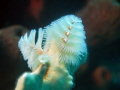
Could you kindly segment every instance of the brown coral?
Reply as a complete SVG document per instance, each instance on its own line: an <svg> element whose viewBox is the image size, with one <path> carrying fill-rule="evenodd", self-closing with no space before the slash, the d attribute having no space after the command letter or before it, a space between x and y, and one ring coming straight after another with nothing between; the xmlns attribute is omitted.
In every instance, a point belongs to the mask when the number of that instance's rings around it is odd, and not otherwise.
<svg viewBox="0 0 120 90"><path fill-rule="evenodd" d="M82 18L83 22L83 23L85 27L87 38L87 42L89 46L93 46L97 45L108 44L119 38L120 38L120 29L119 31L120 27L120 4L118 0L89 0L89 3L85 6L87 7L84 7L82 11L78 12L77 15Z"/></svg>
<svg viewBox="0 0 120 90"><path fill-rule="evenodd" d="M0 90L13 90L16 80L21 73L25 71L23 70L27 70L27 66L25 62L24 61L23 59L22 61L22 57L18 48L18 44L17 46L19 38L25 31L29 31L27 29L21 26L17 25L16 26L8 27L0 30ZM6 86L7 84L7 88Z"/></svg>

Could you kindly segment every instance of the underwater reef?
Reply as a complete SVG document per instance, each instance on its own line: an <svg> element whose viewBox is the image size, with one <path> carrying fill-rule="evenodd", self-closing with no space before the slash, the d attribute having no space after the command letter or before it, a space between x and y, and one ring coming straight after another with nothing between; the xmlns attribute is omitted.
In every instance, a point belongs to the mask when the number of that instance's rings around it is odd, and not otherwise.
<svg viewBox="0 0 120 90"><path fill-rule="evenodd" d="M110 44L116 40L120 38L120 29L119 31L120 27L120 4L119 0L88 0L88 3L87 4L82 10L77 12L76 15L82 18L86 33L87 41L88 46L93 47L98 47L102 45L106 45Z"/></svg>
<svg viewBox="0 0 120 90"><path fill-rule="evenodd" d="M89 52L89 56L90 55L97 57L97 52L95 51L99 50L95 48L95 47L99 48L102 52L99 52L101 54L102 53L106 53L106 55L112 56L114 51L118 51L120 50L118 47L116 50L116 45L111 45L114 44L114 41L118 41L119 38L120 40L120 34L119 30L120 26L120 1L118 0L86 0L88 1L86 5L80 10L76 11L76 14L77 16L82 18L87 37L86 42L87 40L87 46L91 48L89 49L92 49L92 52ZM0 64L0 90L13 90L15 86L17 78L24 72L29 70L25 61L23 61L22 55L18 56L18 51L20 54L18 47L17 48L17 43L21 35L21 33L19 34L15 33L15 32L17 28L14 26L12 26L12 27L3 28L0 29L0 56L1 54L0 60L2 61ZM23 28L23 26L19 26L18 28L20 31L24 32L24 29L25 31L27 27L25 28ZM79 70L78 69L77 79L79 79L80 73L78 73L82 71L81 66ZM86 87L87 85L87 84L85 83L81 83L81 86L82 85ZM114 47L113 51L109 52L109 48L113 49L112 48ZM86 68L87 65L84 65L82 66ZM8 43L12 41L12 45ZM3 9L2 7L1 9L1 14ZM78 82L78 87L79 86L80 82ZM104 48L100 48L99 47L103 46L102 47ZM84 78L83 82L85 82L85 80ZM11 30L12 28L13 27L13 28L14 30ZM31 26L34 24L30 24ZM100 62L104 62L106 61L102 61ZM89 83L88 86L90 86L90 84ZM118 44L119 46L119 43L115 43ZM90 62L93 63L93 61ZM61 14L62 16L62 11ZM120 54L115 54L118 55ZM108 62L110 61L109 59ZM98 61L94 62L95 63ZM57 6L56 4L55 6ZM5 14L4 16L6 16ZM5 19L7 19L6 17ZM45 20L44 22L46 22ZM15 29L14 28L15 27L16 29ZM22 27L22 29L20 28ZM80 79L82 79L81 77ZM7 84L7 88L6 86ZM5 30L6 29L8 30ZM112 46L109 46L110 45ZM10 49L11 48L13 49ZM105 57L105 54L104 55ZM84 71L84 68L83 69Z"/></svg>

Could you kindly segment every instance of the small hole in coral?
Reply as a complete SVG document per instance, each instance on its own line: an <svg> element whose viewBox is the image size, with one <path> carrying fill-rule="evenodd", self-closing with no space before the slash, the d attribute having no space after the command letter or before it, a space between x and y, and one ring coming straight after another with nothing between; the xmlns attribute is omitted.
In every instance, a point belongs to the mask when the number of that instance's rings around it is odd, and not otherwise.
<svg viewBox="0 0 120 90"><path fill-rule="evenodd" d="M15 35L19 37L21 37L23 34L23 29L18 29L16 30L15 31Z"/></svg>

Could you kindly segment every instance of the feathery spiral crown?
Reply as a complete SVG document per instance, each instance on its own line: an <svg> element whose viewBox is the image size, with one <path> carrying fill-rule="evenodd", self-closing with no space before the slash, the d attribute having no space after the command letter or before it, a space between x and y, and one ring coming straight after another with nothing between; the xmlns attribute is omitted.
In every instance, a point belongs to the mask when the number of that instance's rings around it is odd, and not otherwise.
<svg viewBox="0 0 120 90"><path fill-rule="evenodd" d="M21 38L19 42L18 41L18 45L22 53L25 60L29 59L28 60L28 66L34 70L39 66L40 62L40 61L49 60L51 56L52 55L56 55L58 61L56 62L63 62L70 65L79 65L86 60L87 54L87 49L85 41L85 33L84 28L82 24L82 20L79 18L73 15L66 15L57 20L53 22L42 30L41 28L39 29L38 34L38 39L35 45L35 36L36 32L35 30L31 30L29 37L27 37L27 33L23 36ZM46 38L46 42L43 49L42 48L41 49L42 45L43 36L45 40Z"/></svg>
<svg viewBox="0 0 120 90"><path fill-rule="evenodd" d="M53 54L55 54L60 58L58 59L60 62L64 62L71 65L78 65L80 64L80 60L83 60L83 63L85 59L86 60L87 53L87 49L85 41L86 37L85 36L84 26L82 24L82 20L79 18L73 15L69 15L62 17L59 19L53 22L49 25L46 28L45 26L45 30L47 33L47 42L46 45L49 50L50 50L50 54L52 49ZM48 42L49 45L47 45ZM51 47L48 47L49 46ZM46 50L46 47L45 48Z"/></svg>

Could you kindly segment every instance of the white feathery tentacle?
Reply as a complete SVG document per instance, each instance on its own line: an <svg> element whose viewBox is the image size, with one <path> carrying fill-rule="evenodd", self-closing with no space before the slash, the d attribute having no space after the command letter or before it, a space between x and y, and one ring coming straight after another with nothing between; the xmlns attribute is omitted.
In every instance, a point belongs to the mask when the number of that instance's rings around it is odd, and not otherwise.
<svg viewBox="0 0 120 90"><path fill-rule="evenodd" d="M18 43L18 47L19 47L21 52L22 52L24 59L25 60L29 59L30 57L30 55L32 51L33 47L35 47L35 46L32 40L30 40L30 36L32 36L34 38L34 37L31 33L28 39L27 32L25 35L21 37L20 41ZM31 32L33 32L32 30ZM34 32L35 34L35 31ZM35 39L33 39L33 40L34 40Z"/></svg>
<svg viewBox="0 0 120 90"><path fill-rule="evenodd" d="M20 49L20 50L22 53L25 60L28 60L28 67L34 71L39 65L40 63L40 58L42 62L44 61L42 61L43 59L43 55L44 57L48 57L45 55L45 53L41 47L43 36L43 32L41 28L38 30L38 39L35 45L35 40L36 30L31 30L29 37L28 38L27 33L23 36L21 38L19 42L18 41L18 45ZM46 59L49 60L49 58Z"/></svg>
<svg viewBox="0 0 120 90"><path fill-rule="evenodd" d="M53 22L48 26L44 29L46 30L48 35L47 38L49 38L49 41L48 41L50 45L48 53L49 54L51 55L56 53L57 56L58 54L59 59L57 59L61 62L63 62L70 65L79 65L81 64L81 60L85 61L85 59L81 58L80 59L81 55L85 57L87 56L87 50L85 40L86 39L85 35L84 26L82 24L82 20L79 18L73 15L68 15L66 16L65 16Z"/></svg>
<svg viewBox="0 0 120 90"><path fill-rule="evenodd" d="M36 30L34 29L33 31L32 29L28 38L30 44L31 43L33 45L35 45L35 38Z"/></svg>
<svg viewBox="0 0 120 90"><path fill-rule="evenodd" d="M41 48L43 36L44 31L43 33L42 28L39 28L38 33L38 39L36 43L36 47Z"/></svg>
<svg viewBox="0 0 120 90"><path fill-rule="evenodd" d="M29 85L33 85L33 81L34 82L36 83L35 86L38 86L37 88L44 90L54 89L57 90L66 90L70 90L73 84L72 79L73 79L72 76L75 71L82 63L86 61L87 55L87 47L85 41L86 37L85 36L84 26L82 24L82 20L79 18L73 15L66 15L57 20L53 22L42 30L41 28L39 29L38 34L38 38L36 44L35 42L35 38L36 30L31 30L29 37L28 38L27 33L23 36L21 38L19 42L18 43L19 48L22 53L25 60L28 60L28 65L31 70L32 68L33 73L27 74L30 78L26 80L27 76L24 79L24 84L23 88L25 86L30 88ZM38 78L35 72L37 71L35 70L41 70L40 66L45 63L49 64L48 67L48 68L44 76L45 77L39 78ZM38 80L38 82L40 81L40 78L42 81L42 87L41 85L39 86L39 83L37 83ZM44 45L42 45L44 40ZM32 80L32 82L30 82L28 81ZM64 81L60 81L64 79ZM58 87L62 86L61 87L61 88Z"/></svg>
<svg viewBox="0 0 120 90"><path fill-rule="evenodd" d="M82 24L82 20L79 18L73 15L66 15L57 20L53 22L42 30L41 28L39 29L38 34L38 38L36 44L35 43L35 38L36 30L31 30L29 37L27 37L27 34L26 34L20 38L19 45L18 45L20 49L23 54L24 59L27 60L28 58L28 66L33 69L33 68L35 69L39 64L39 60L41 56L39 55L43 55L43 58L46 51L46 55L47 55L50 57L54 56L57 57L53 59L55 59L54 62L61 62L70 65L74 66L78 66L84 62L85 62L87 55L87 47L85 41L86 37L85 36L84 26ZM44 47L42 50L42 42L44 38L46 42L45 41Z"/></svg>

